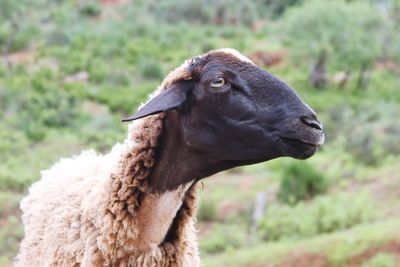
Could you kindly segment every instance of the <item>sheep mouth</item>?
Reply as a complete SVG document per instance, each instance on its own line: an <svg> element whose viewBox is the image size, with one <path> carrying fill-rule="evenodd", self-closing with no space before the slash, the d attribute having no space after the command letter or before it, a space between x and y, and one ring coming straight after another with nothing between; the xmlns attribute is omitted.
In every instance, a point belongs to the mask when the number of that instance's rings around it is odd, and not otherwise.
<svg viewBox="0 0 400 267"><path fill-rule="evenodd" d="M313 147L319 147L321 144L321 142L317 140L316 141L310 140L311 141L306 141L302 139L297 138L283 137L279 137L283 140L294 145L299 145Z"/></svg>
<svg viewBox="0 0 400 267"><path fill-rule="evenodd" d="M298 138L284 137L281 136L279 139L282 146L281 150L282 149L285 155L299 159L304 159L308 158L314 154L322 143L320 140L303 140Z"/></svg>

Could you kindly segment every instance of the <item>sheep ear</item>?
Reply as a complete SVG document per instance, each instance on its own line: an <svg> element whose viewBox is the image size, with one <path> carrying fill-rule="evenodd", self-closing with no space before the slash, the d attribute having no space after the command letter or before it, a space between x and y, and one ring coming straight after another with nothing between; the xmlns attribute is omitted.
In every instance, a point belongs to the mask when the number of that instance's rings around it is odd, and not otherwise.
<svg viewBox="0 0 400 267"><path fill-rule="evenodd" d="M167 111L175 108L179 108L185 101L187 97L187 92L191 87L189 82L185 81L180 82L176 83L170 87L163 91L152 99L133 115L129 117L122 119L122 122L130 121L142 118L151 115Z"/></svg>

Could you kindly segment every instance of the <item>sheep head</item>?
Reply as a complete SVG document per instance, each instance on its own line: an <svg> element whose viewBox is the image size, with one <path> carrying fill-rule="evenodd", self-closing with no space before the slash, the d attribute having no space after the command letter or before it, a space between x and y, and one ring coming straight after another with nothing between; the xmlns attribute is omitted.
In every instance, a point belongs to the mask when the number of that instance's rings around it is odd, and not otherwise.
<svg viewBox="0 0 400 267"><path fill-rule="evenodd" d="M313 155L324 140L323 128L314 111L306 104L300 98L292 88L278 78L256 66L248 59L233 50L216 50L190 60L185 67L185 71L189 74L180 80L176 80L142 107L138 112L124 121L134 120L162 112L177 113L185 146L206 156L209 161L218 164L209 174L236 166L260 162L283 156L288 156L299 159L305 159Z"/></svg>

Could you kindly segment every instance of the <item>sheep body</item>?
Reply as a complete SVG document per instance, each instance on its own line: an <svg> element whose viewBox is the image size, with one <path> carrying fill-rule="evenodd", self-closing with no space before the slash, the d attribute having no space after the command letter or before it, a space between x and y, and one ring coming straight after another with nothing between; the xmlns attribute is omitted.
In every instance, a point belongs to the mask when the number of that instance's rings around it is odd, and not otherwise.
<svg viewBox="0 0 400 267"><path fill-rule="evenodd" d="M112 174L118 172L120 165L126 164L127 155L138 149L139 145L128 140L121 144L115 145L111 152L105 155L98 155L93 151L87 151L73 158L63 159L50 169L42 172L42 179L36 183L30 188L28 196L24 198L21 204L26 235L21 245L20 253L17 259L17 266L172 266L199 266L200 263L197 250L197 242L195 233L194 196L185 200L189 206L188 215L182 216L181 227L181 235L175 244L165 244L161 246L155 246L151 249L144 252L136 250L140 245L140 239L147 238L137 232L136 221L141 219L128 215L136 211L121 210L117 202L112 204L115 210L110 212L110 195L114 191L121 199L123 194L131 195L131 191L116 187L115 179L108 179ZM142 205L158 203L168 205L168 209L160 208L175 214L183 201L171 201L171 197L175 197L176 193L172 192L162 195L155 193L148 196ZM131 128L131 133L144 127L148 130L149 125L145 123ZM178 188L177 193L183 197ZM157 197L160 201L152 201ZM120 249L114 251L115 246ZM152 211L157 207L152 206ZM143 246L147 245L146 241Z"/></svg>

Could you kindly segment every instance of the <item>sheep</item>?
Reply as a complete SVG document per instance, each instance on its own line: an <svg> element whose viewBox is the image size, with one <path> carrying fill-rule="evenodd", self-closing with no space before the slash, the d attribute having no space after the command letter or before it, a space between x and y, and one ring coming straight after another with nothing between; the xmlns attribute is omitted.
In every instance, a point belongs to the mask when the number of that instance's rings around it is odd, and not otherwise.
<svg viewBox="0 0 400 267"><path fill-rule="evenodd" d="M170 73L137 113L122 121L130 121L127 139L121 144L116 144L108 154L98 155L92 151L86 151L77 156L61 160L51 168L42 172L42 178L31 186L29 193L21 202L22 217L25 233L15 262L17 266L200 266L195 226L196 220L196 189L198 181L217 172L237 166L261 162L284 156L305 159L313 155L324 140L323 129L315 114L287 84L253 64L249 59L232 49L219 49L192 58Z"/></svg>

